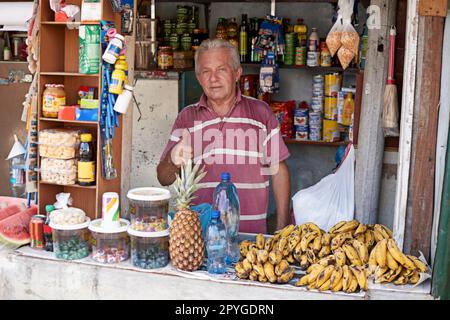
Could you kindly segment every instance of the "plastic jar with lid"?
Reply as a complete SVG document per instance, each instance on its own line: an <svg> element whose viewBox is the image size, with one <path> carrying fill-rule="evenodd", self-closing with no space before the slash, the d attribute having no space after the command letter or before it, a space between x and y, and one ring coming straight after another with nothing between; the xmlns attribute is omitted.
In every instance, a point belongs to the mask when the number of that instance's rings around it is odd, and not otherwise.
<svg viewBox="0 0 450 320"><path fill-rule="evenodd" d="M128 230L131 242L131 261L134 266L144 269L152 269L165 267L169 262L169 229L159 232L142 232L136 231L130 227Z"/></svg>
<svg viewBox="0 0 450 320"><path fill-rule="evenodd" d="M58 113L61 106L66 106L66 94L64 89L64 85L60 84L46 84L45 87L46 88L43 93L42 115L47 118L58 118Z"/></svg>
<svg viewBox="0 0 450 320"><path fill-rule="evenodd" d="M128 213L130 214L131 222L131 228L137 231L152 232L159 232L168 229L168 219L169 203L171 196L170 191L165 189L149 187L147 188L136 188L129 191L127 197L129 200L129 208Z"/></svg>
<svg viewBox="0 0 450 320"><path fill-rule="evenodd" d="M103 53L102 59L106 62L110 64L114 64L116 61L123 47L124 38L121 34L116 34L113 39L110 40L104 54Z"/></svg>
<svg viewBox="0 0 450 320"><path fill-rule="evenodd" d="M84 258L89 255L89 236L90 236L88 228L91 220L87 217L84 223L71 225L60 225L50 222L49 226L52 228L54 247L54 251L56 258L64 260L75 260Z"/></svg>
<svg viewBox="0 0 450 320"><path fill-rule="evenodd" d="M173 57L173 52L172 47L168 46L162 46L164 47L159 47L158 54L158 67L163 70L165 70L173 68L174 64Z"/></svg>
<svg viewBox="0 0 450 320"><path fill-rule="evenodd" d="M114 263L118 263L127 260L130 254L130 248L129 250L130 240L127 232L130 222L124 219L120 219L120 227L112 229L109 229L102 227L102 219L98 219L91 222L88 229L91 231L92 259L98 262L111 264Z"/></svg>

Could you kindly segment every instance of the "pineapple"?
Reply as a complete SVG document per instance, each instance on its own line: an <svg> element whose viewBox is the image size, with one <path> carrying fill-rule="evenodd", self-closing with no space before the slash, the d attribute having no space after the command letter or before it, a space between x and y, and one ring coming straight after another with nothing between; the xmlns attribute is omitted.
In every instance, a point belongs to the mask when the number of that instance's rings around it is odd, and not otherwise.
<svg viewBox="0 0 450 320"><path fill-rule="evenodd" d="M172 264L177 268L182 270L193 271L197 270L202 264L204 256L204 243L201 225L200 221L195 211L190 210L190 203L194 198L193 194L197 189L197 184L206 174L203 169L200 169L200 161L192 169L192 162L190 159L181 169L181 177L177 175L176 181L174 187L177 194L177 211L171 224L170 231L170 243L169 248Z"/></svg>

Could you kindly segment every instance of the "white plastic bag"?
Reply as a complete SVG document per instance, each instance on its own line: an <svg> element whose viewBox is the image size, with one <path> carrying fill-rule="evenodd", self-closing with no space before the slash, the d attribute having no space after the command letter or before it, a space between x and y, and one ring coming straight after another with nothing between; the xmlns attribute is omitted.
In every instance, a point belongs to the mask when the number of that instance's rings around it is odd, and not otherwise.
<svg viewBox="0 0 450 320"><path fill-rule="evenodd" d="M295 223L298 225L308 222L314 222L323 230L329 230L337 223L341 221L348 221L354 219L354 166L355 158L353 145L349 144L346 150L346 155L340 166L336 172L325 177L316 184L306 189L298 191L292 199L295 219Z"/></svg>

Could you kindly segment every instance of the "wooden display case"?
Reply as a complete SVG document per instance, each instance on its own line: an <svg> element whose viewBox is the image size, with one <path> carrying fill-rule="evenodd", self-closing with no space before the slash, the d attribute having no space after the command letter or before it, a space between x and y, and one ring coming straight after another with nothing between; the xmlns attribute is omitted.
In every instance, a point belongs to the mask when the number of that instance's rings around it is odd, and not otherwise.
<svg viewBox="0 0 450 320"><path fill-rule="evenodd" d="M46 204L53 204L56 200L55 195L62 192L69 192L73 200L72 206L84 210L91 220L101 216L101 204L102 194L106 192L116 192L120 194L121 181L122 117L119 118L119 128L116 128L113 143L113 150L114 166L117 172L117 178L110 180L104 179L102 175L101 146L101 135L99 122L64 120L42 117L42 98L46 83L65 84L66 102L68 106L77 104L78 90L80 86L98 87L97 98L102 93L102 85L101 66L98 74L80 74L78 70L79 52L78 37L79 25L96 25L100 22L54 22L54 13L50 8L48 0L40 0L40 26L39 39L40 47L38 69L38 112L39 116L38 125L38 131L55 128L66 128L77 129L83 132L87 132L93 134L93 142L96 153L96 185L87 187L78 185L59 185L38 181L38 203L40 212L44 213ZM120 29L120 15L113 13L109 0L101 0L102 14L102 19L115 22L116 29ZM72 0L71 3L81 7L81 0Z"/></svg>

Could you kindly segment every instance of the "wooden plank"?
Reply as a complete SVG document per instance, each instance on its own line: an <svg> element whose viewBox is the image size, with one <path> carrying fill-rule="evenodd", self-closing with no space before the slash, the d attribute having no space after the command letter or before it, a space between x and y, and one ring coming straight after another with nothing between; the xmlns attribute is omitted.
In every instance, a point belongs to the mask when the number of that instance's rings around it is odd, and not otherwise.
<svg viewBox="0 0 450 320"><path fill-rule="evenodd" d="M417 69L418 75L416 86L416 92L415 107L418 115L414 117L413 143L412 145L415 150L413 154L414 159L411 169L411 180L409 184L409 205L407 211L407 226L405 233L404 251L417 256L420 250L428 260L430 255L431 235L432 230L434 195L434 183L436 148L438 117L439 113L440 77L442 58L442 48L444 24L444 18L438 17L419 17L419 45Z"/></svg>
<svg viewBox="0 0 450 320"><path fill-rule="evenodd" d="M364 73L357 73L356 76L356 85L355 106L354 114L353 127L353 142L354 146L358 146L358 137L360 122L361 109L363 90L364 77Z"/></svg>
<svg viewBox="0 0 450 320"><path fill-rule="evenodd" d="M374 8L379 8L379 18L380 28L369 25L367 59L364 77L363 93L359 128L357 160L355 175L355 195L355 203L356 207L355 218L364 223L373 224L377 221L384 149L384 137L381 125L384 89L388 71L388 52L389 26L395 23L396 0L373 0L370 6Z"/></svg>
<svg viewBox="0 0 450 320"><path fill-rule="evenodd" d="M447 17L448 4L448 0L420 0L419 3L419 15L422 16Z"/></svg>
<svg viewBox="0 0 450 320"><path fill-rule="evenodd" d="M405 81L403 85L401 113L400 136L399 155L396 192L393 228L394 236L399 247L403 247L406 218L406 213L408 190L411 154L412 132L413 124L416 75L417 50L418 32L418 0L408 0L407 13L405 57L405 62L404 77Z"/></svg>

